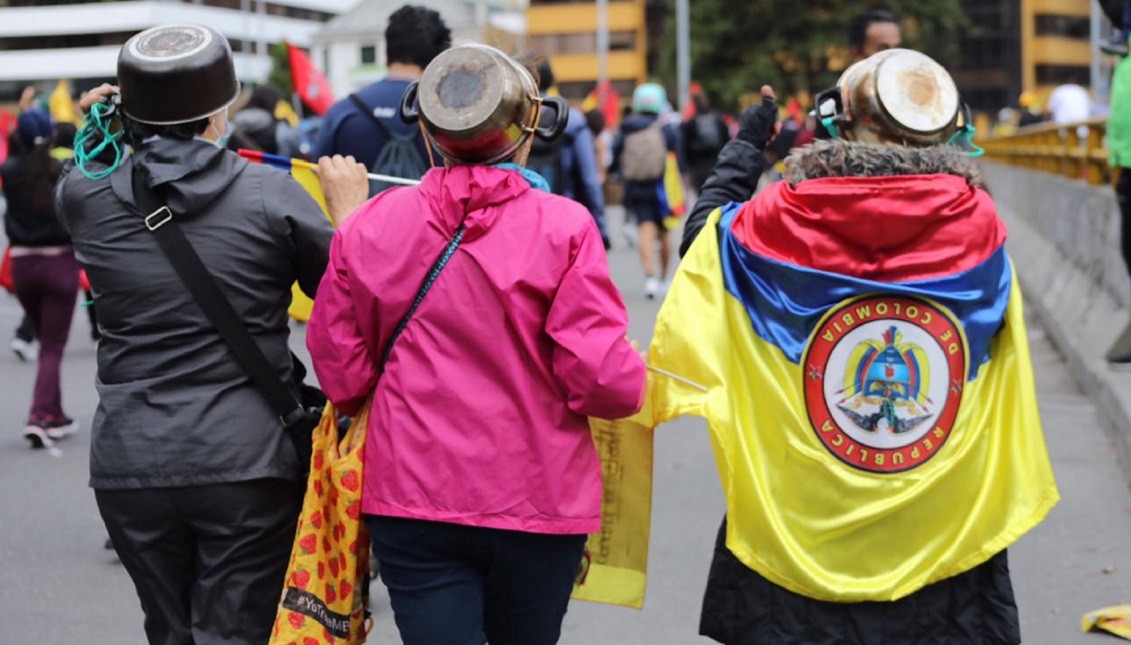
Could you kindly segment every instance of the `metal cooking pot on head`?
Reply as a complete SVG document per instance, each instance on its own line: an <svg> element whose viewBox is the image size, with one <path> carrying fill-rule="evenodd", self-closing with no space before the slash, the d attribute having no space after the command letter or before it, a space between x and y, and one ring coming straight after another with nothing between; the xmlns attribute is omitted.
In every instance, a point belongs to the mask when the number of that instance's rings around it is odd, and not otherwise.
<svg viewBox="0 0 1131 645"><path fill-rule="evenodd" d="M956 85L945 68L925 54L908 49L889 49L849 66L838 80L836 90L822 93L817 105L838 101L834 123L845 139L875 142L889 142L918 146L936 145L948 142L966 123L963 107ZM829 107L820 110L822 117Z"/></svg>
<svg viewBox="0 0 1131 645"><path fill-rule="evenodd" d="M240 88L235 73L230 45L224 36L209 27L192 24L178 24L151 28L132 36L119 52L117 73L121 94L121 109L128 117L145 124L166 125L200 120L227 107L239 96Z"/></svg>
<svg viewBox="0 0 1131 645"><path fill-rule="evenodd" d="M498 50L484 45L462 45L445 50L428 65L420 80L410 85L402 99L401 118L407 123L421 122L432 145L447 159L455 163L471 165L496 163L518 155L533 135L548 141L555 139L564 131L569 115L568 103L562 98L541 98L534 78L529 71ZM550 107L555 113L547 126L540 125L543 107Z"/></svg>

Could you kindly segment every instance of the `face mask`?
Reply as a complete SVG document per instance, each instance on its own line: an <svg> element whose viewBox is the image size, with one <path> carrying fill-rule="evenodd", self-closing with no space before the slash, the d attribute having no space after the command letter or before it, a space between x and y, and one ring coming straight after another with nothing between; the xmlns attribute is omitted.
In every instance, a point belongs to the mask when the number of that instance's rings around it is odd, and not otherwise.
<svg viewBox="0 0 1131 645"><path fill-rule="evenodd" d="M223 149L227 148L228 143L232 135L233 127L230 120L225 119L226 128L224 134L218 134L217 138L213 143L219 148ZM211 127L215 133L216 129L214 125L210 124L210 129Z"/></svg>

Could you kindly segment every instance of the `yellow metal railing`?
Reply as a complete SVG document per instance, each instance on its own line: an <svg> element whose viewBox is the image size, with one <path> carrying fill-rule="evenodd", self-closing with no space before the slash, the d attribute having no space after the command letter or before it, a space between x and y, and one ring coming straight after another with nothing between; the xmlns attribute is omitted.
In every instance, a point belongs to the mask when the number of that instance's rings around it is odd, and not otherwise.
<svg viewBox="0 0 1131 645"><path fill-rule="evenodd" d="M1041 124L1020 128L1015 134L979 139L978 144L986 150L985 157L990 160L1008 164L1085 180L1090 184L1101 185L1113 182L1115 175L1108 163L1108 151L1105 144L1107 120L1102 118L1071 124Z"/></svg>

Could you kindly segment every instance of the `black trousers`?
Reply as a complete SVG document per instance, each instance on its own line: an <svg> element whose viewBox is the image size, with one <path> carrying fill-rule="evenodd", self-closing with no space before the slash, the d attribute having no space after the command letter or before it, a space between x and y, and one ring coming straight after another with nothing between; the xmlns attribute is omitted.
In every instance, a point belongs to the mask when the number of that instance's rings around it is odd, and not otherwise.
<svg viewBox="0 0 1131 645"><path fill-rule="evenodd" d="M95 491L96 501L115 549L135 585L145 616L145 629L150 645L264 645L270 636L288 564L304 490L302 483L271 479L224 484L158 489Z"/></svg>
<svg viewBox="0 0 1131 645"><path fill-rule="evenodd" d="M702 608L700 634L727 645L1016 645L1021 642L1018 616L1005 550L1001 551L979 566L956 576L934 583L896 601L840 603L817 600L794 593L776 585L749 568L735 557L725 545L726 521L725 517L717 537Z"/></svg>
<svg viewBox="0 0 1131 645"><path fill-rule="evenodd" d="M1115 186L1115 192L1121 215L1121 250L1127 268L1131 273L1131 168L1121 168L1120 176Z"/></svg>

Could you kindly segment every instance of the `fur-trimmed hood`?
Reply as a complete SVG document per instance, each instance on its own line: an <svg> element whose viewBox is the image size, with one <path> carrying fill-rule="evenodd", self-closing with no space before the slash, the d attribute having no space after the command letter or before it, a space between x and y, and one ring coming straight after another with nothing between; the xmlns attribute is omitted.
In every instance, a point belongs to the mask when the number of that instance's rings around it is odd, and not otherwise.
<svg viewBox="0 0 1131 645"><path fill-rule="evenodd" d="M970 187L984 189L984 180L980 169L970 157L954 146L942 145L919 148L895 145L835 140L818 140L805 147L796 149L786 158L784 178L793 187L808 179L836 177L872 177L949 174L964 178Z"/></svg>

